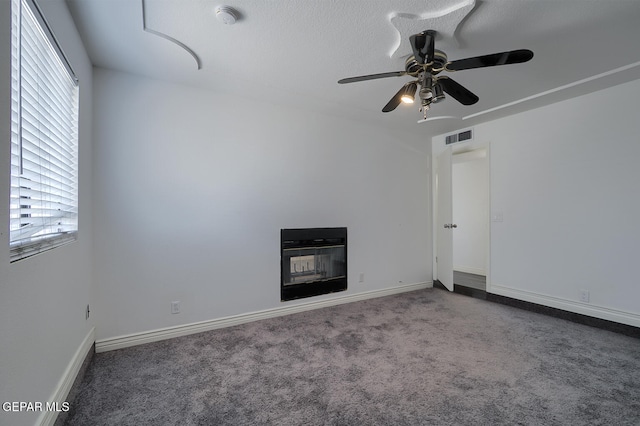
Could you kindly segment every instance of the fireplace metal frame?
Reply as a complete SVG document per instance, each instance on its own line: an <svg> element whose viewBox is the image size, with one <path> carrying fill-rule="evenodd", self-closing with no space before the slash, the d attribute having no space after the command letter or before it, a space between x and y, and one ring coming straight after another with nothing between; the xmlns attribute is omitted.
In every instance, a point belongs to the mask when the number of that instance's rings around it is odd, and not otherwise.
<svg viewBox="0 0 640 426"><path fill-rule="evenodd" d="M292 229L281 229L281 302L347 290L347 228L342 226L337 228L314 228ZM337 245L344 245L344 275L336 278L322 279L296 284L284 284L289 281L291 272L290 257L286 255L285 250L296 248L303 249L329 247Z"/></svg>

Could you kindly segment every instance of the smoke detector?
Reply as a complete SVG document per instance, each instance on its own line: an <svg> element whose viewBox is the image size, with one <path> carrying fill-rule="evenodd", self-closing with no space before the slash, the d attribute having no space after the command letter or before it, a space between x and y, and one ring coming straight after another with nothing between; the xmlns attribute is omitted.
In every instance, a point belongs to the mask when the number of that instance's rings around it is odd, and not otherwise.
<svg viewBox="0 0 640 426"><path fill-rule="evenodd" d="M220 21L227 25L233 25L239 18L239 13L234 9L228 6L220 6L215 9L216 18Z"/></svg>

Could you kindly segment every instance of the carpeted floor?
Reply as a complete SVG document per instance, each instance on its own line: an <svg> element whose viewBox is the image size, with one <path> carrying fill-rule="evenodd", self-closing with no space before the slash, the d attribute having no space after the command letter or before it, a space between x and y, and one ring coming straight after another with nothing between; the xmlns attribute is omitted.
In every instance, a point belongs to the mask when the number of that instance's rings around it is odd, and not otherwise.
<svg viewBox="0 0 640 426"><path fill-rule="evenodd" d="M74 425L548 425L640 425L640 340L631 337L433 288L292 315L95 355L65 424Z"/></svg>

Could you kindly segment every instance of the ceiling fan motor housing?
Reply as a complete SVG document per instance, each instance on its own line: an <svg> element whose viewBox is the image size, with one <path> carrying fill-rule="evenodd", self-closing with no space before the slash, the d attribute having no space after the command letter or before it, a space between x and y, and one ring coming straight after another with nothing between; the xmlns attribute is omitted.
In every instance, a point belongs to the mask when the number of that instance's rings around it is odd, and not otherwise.
<svg viewBox="0 0 640 426"><path fill-rule="evenodd" d="M434 55L433 64L431 67L432 71L432 74L436 74L443 70L444 70L446 64L448 60L447 55L443 52L439 50L435 49L434 51Z"/></svg>
<svg viewBox="0 0 640 426"><path fill-rule="evenodd" d="M416 58L412 55L407 58L405 62L405 70L408 75L415 76L419 73L423 71L427 71L434 75L438 73L443 70L447 62L447 55L443 52L436 49L434 52L434 57L432 62L428 64L420 64Z"/></svg>
<svg viewBox="0 0 640 426"><path fill-rule="evenodd" d="M415 76L418 73L423 69L422 65L420 65L413 55L409 56L405 62L405 69L407 73L407 74Z"/></svg>

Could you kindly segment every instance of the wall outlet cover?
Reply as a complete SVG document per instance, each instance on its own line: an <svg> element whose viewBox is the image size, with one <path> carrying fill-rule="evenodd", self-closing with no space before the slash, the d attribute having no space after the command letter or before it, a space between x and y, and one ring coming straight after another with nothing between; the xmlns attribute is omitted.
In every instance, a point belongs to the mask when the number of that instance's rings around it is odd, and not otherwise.
<svg viewBox="0 0 640 426"><path fill-rule="evenodd" d="M588 303L590 298L589 291L585 290L581 290L580 297L582 302Z"/></svg>

